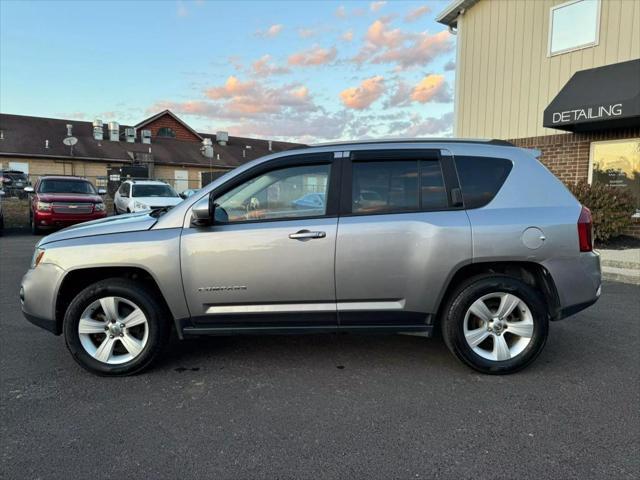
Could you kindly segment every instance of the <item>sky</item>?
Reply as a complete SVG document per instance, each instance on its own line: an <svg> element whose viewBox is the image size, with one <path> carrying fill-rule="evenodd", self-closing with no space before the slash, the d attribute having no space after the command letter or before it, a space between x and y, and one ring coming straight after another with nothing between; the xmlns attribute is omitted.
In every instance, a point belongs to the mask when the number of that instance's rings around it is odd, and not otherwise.
<svg viewBox="0 0 640 480"><path fill-rule="evenodd" d="M448 136L452 131L455 66L455 37L434 19L446 6L448 1L341 1L239 1L227 2L206 0L122 1L32 1L0 0L0 112L67 119L115 121L133 125L167 107L199 132L227 131L233 135L306 142L392 137Z"/></svg>

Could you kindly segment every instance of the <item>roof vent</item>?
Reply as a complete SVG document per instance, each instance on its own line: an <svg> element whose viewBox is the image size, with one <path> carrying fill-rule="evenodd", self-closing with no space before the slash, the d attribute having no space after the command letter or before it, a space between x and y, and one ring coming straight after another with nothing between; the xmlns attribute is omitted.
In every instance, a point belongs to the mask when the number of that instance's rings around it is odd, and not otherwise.
<svg viewBox="0 0 640 480"><path fill-rule="evenodd" d="M101 119L95 119L93 122L93 135L95 140L103 140L103 123Z"/></svg>
<svg viewBox="0 0 640 480"><path fill-rule="evenodd" d="M143 130L141 130L141 139L143 144L150 144L151 142L151 138L152 134L151 130L145 129Z"/></svg>
<svg viewBox="0 0 640 480"><path fill-rule="evenodd" d="M134 143L135 141L136 131L135 133L135 128L131 127L127 127L126 129L125 127L125 133L126 141L129 143Z"/></svg>
<svg viewBox="0 0 640 480"><path fill-rule="evenodd" d="M229 135L228 132L224 131L220 131L216 132L216 139L218 144L222 146L226 145L229 139Z"/></svg>
<svg viewBox="0 0 640 480"><path fill-rule="evenodd" d="M209 159L213 158L214 153L212 141L210 138L204 138L202 141L202 146L200 150L201 150L202 155Z"/></svg>
<svg viewBox="0 0 640 480"><path fill-rule="evenodd" d="M109 140L112 141L118 141L120 140L119 135L119 124L116 122L109 122L108 126L109 134Z"/></svg>
<svg viewBox="0 0 640 480"><path fill-rule="evenodd" d="M72 124L66 124L67 132L67 136L70 137L72 136L72 132L73 126Z"/></svg>
<svg viewBox="0 0 640 480"><path fill-rule="evenodd" d="M49 139L45 140L45 149L49 149L49 140L47 140Z"/></svg>
<svg viewBox="0 0 640 480"><path fill-rule="evenodd" d="M272 140L269 140L268 143L268 151L270 151L271 153L272 149Z"/></svg>

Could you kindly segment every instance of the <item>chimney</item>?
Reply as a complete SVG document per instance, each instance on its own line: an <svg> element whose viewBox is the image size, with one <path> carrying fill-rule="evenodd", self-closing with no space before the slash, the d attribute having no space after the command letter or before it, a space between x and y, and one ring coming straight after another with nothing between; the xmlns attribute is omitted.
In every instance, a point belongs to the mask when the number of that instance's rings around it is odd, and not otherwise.
<svg viewBox="0 0 640 480"><path fill-rule="evenodd" d="M71 124L66 124L67 132L67 136L70 137L72 136L72 131L73 125Z"/></svg>
<svg viewBox="0 0 640 480"><path fill-rule="evenodd" d="M125 136L127 143L134 143L135 141L136 131L135 133L135 128L131 127L127 127L126 129L125 127Z"/></svg>
<svg viewBox="0 0 640 480"><path fill-rule="evenodd" d="M109 122L108 126L109 134L109 140L112 141L118 141L120 140L119 129L119 124L116 122Z"/></svg>
<svg viewBox="0 0 640 480"><path fill-rule="evenodd" d="M93 133L94 139L99 141L103 140L103 123L101 119L95 119L93 122Z"/></svg>
<svg viewBox="0 0 640 480"><path fill-rule="evenodd" d="M151 144L151 130L145 129L143 130L141 130L141 140L143 144Z"/></svg>
<svg viewBox="0 0 640 480"><path fill-rule="evenodd" d="M229 137L228 132L224 131L220 131L216 132L216 139L218 144L222 146L226 145L229 139Z"/></svg>

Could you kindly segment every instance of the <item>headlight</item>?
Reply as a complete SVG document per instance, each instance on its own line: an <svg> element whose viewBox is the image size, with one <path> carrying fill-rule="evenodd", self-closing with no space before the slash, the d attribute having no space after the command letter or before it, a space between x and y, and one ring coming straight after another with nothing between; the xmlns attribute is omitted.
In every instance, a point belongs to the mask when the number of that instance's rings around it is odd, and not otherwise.
<svg viewBox="0 0 640 480"><path fill-rule="evenodd" d="M145 204L141 202L135 201L134 204L134 209L137 210L146 210L150 208Z"/></svg>
<svg viewBox="0 0 640 480"><path fill-rule="evenodd" d="M105 204L103 203L97 203L94 205L95 211L104 211L105 209Z"/></svg>
<svg viewBox="0 0 640 480"><path fill-rule="evenodd" d="M37 267L41 261L45 253L45 249L41 248L36 248L33 255L31 263L31 267L32 269Z"/></svg>
<svg viewBox="0 0 640 480"><path fill-rule="evenodd" d="M36 207L38 211L51 211L52 207L52 203L38 201Z"/></svg>

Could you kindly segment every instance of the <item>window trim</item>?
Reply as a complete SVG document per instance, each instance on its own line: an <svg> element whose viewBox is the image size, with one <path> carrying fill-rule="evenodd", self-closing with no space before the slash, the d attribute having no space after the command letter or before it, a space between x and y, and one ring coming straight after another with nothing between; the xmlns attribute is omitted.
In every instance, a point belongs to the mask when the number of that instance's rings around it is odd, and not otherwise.
<svg viewBox="0 0 640 480"><path fill-rule="evenodd" d="M350 156L343 159L340 211L340 217L356 217L371 216L412 214L430 212L443 212L455 210L462 210L465 208L453 206L451 198L451 190L458 187L457 178L451 175L452 164L446 159L449 158L452 163L452 158L441 154L439 149L394 149L390 150L369 150L353 151ZM418 209L392 211L356 213L352 212L353 163L369 163L385 161L411 161L418 160L418 179L419 205ZM421 200L422 190L420 161L435 161L439 163L441 169L448 205L444 208L423 208Z"/></svg>
<svg viewBox="0 0 640 480"><path fill-rule="evenodd" d="M215 223L207 228L226 226L296 221L334 218L338 218L338 209L340 189L341 171L339 161L334 160L333 151L324 153L318 153L297 155L280 158L259 165L244 172L215 189L211 191L209 195L217 198L244 183L266 173L277 170L302 166L329 165L329 179L327 187L327 204L325 214L321 215L246 220L223 223Z"/></svg>
<svg viewBox="0 0 640 480"><path fill-rule="evenodd" d="M560 55L588 48L591 48L599 45L600 34L601 14L602 5L600 0L592 0L597 3L596 24L595 41L577 46L568 48L554 52L552 52L553 20L554 11L571 5L585 1L592 1L590 0L571 0L564 3L552 6L549 13L548 34L548 41L547 58L549 58Z"/></svg>

